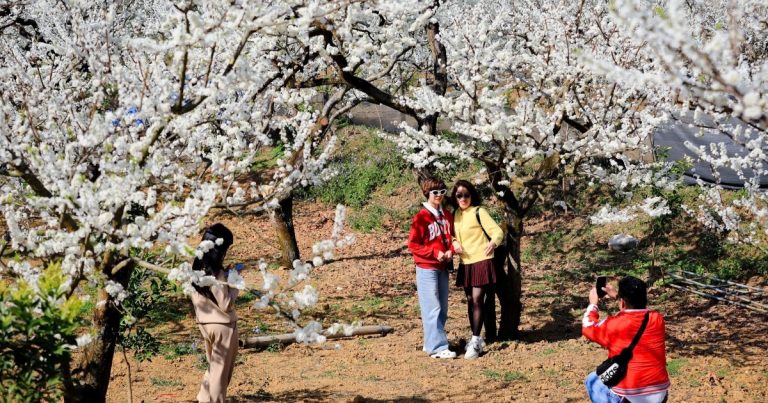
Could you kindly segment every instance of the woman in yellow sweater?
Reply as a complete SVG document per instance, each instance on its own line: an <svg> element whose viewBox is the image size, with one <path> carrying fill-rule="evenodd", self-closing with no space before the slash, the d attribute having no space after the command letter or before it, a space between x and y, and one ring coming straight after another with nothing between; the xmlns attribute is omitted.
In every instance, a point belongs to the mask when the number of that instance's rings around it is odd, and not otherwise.
<svg viewBox="0 0 768 403"><path fill-rule="evenodd" d="M453 244L456 253L460 255L461 263L459 267L457 278L457 285L464 288L468 305L468 315L472 333L472 337L466 348L465 359L475 359L481 354L485 344L480 335L486 313L490 314L494 312L495 301L494 288L496 281L496 276L493 264L494 249L503 242L504 235L502 230L485 209L480 206L481 200L477 191L469 181L460 180L453 186L452 199L455 208L454 219L455 239Z"/></svg>

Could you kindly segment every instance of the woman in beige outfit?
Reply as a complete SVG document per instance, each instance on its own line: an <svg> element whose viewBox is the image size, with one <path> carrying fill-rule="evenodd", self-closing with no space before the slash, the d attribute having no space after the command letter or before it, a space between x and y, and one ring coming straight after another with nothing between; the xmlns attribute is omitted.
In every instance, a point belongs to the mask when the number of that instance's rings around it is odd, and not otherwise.
<svg viewBox="0 0 768 403"><path fill-rule="evenodd" d="M208 364L197 399L199 402L224 403L226 399L226 390L231 378L238 347L237 315L233 309L238 290L225 285L216 285L205 287L196 285L192 297L196 319L203 337ZM223 266L223 261L229 247L233 242L233 236L230 230L221 224L215 224L204 231L203 241L210 241L215 244L203 255L202 259L196 258L192 269L205 271L206 275L211 275L225 283L227 276Z"/></svg>

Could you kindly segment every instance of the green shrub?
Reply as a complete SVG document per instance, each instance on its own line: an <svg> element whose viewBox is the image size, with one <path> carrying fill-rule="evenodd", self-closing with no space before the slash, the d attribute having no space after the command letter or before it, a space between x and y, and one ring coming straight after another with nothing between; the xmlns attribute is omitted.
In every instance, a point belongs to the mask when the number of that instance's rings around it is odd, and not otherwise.
<svg viewBox="0 0 768 403"><path fill-rule="evenodd" d="M125 312L121 321L120 336L118 340L124 347L133 351L135 358L139 361L149 360L160 352L161 342L148 330L151 326L173 320L177 321L184 317L184 311L175 307L169 301L166 295L174 286L164 278L156 276L151 272L141 268L135 268L130 277L127 289L131 296L122 302L122 306Z"/></svg>
<svg viewBox="0 0 768 403"><path fill-rule="evenodd" d="M82 302L77 296L65 297L65 277L62 273L59 265L51 264L41 275L37 283L38 289L22 280L13 286L0 281L0 386L3 401L25 402L54 401L61 398L64 376L62 370L70 360L71 350L77 344L75 332L82 323L80 314Z"/></svg>

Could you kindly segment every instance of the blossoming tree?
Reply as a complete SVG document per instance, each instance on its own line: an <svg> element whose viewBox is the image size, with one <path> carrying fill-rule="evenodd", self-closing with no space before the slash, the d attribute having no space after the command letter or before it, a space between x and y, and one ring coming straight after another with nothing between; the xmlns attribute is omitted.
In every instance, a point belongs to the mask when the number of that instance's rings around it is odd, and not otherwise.
<svg viewBox="0 0 768 403"><path fill-rule="evenodd" d="M100 290L93 321L93 336L68 371L66 401L105 399L121 315L120 301L127 296L125 289L130 273L137 264L166 273L189 290L191 283L210 284L212 279L192 270L188 260L211 245L190 246L187 241L197 234L211 207L256 211L273 208L282 195L299 185L318 183L326 176L324 162L333 143L327 122L339 113L338 99L329 100L320 111L304 109L314 91L286 86L306 68L285 56L307 50L301 41L313 22L349 5L350 1L323 2L178 2L148 0L110 3L41 1L9 3L0 15L0 182L3 196L0 208L7 233L0 247L0 274L5 281L35 284L47 262L60 262L67 296L86 283ZM277 139L286 151L278 169L252 173L253 163L266 147L274 146ZM287 304L296 309L287 316L297 319L298 310L317 300L312 287L303 288ZM343 239L336 233L331 241L317 245L314 265L319 265ZM262 267L265 283L261 305L280 295L277 283ZM303 280L313 265L295 264L291 285ZM146 250L160 253L155 264L138 259ZM234 272L228 281L237 287L245 287Z"/></svg>
<svg viewBox="0 0 768 403"><path fill-rule="evenodd" d="M523 234L523 220L540 199L542 189L576 175L603 177L617 174L604 166L606 156L627 166L641 166L632 156L650 152L650 135L662 118L646 111L646 96L641 86L631 82L615 82L602 77L585 59L609 59L619 66L641 66L648 55L643 43L625 34L610 13L609 4L595 1L504 2L500 1L454 2L425 1L414 4L399 20L380 19L379 23L354 32L340 31L337 25L319 23L316 31L333 51L328 56L339 84L364 93L370 102L388 106L413 117L417 126L401 125L402 132L394 137L416 169L431 166L439 170L446 161L443 157L478 160L485 165L490 181L505 209L510 268L507 288L512 303L502 305L502 332L513 337L517 331L521 308L520 238ZM450 127L450 133L437 131L438 119Z"/></svg>
<svg viewBox="0 0 768 403"><path fill-rule="evenodd" d="M612 10L615 19L625 27L635 40L643 42L648 50L648 63L636 66L617 66L609 60L595 61L595 68L611 80L623 82L631 81L643 86L650 100L648 107L660 116L692 126L701 133L714 133L727 137L730 147L724 142L697 147L687 143L695 158L708 166L716 183L706 183L699 178L698 183L704 187L699 206L688 206L689 212L713 230L728 234L732 241L757 242L757 232L768 233L766 218L768 205L764 189L764 180L767 170L765 151L768 128L768 39L764 34L768 23L768 6L765 2L748 0L728 2L669 1L653 6L641 1L616 1ZM744 191L734 198L726 196L718 174L720 169L730 169L744 184ZM697 176L705 172L692 172Z"/></svg>

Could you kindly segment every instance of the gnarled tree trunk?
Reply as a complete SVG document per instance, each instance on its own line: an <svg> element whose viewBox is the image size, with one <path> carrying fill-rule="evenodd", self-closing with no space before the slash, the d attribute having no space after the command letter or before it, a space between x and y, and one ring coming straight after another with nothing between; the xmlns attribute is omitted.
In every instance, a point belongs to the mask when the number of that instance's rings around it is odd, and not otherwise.
<svg viewBox="0 0 768 403"><path fill-rule="evenodd" d="M497 271L499 275L496 291L500 305L500 320L498 334L498 340L513 340L519 338L519 328L522 310L522 275L520 258L521 250L520 246L523 233L523 220L517 213L507 208L505 212L507 224L507 233L506 238L507 254L504 267Z"/></svg>
<svg viewBox="0 0 768 403"><path fill-rule="evenodd" d="M293 195L291 194L287 197L279 202L280 207L270 212L270 218L273 226L277 234L281 252L281 257L280 262L283 266L291 268L294 260L300 259L300 255L298 247L295 233L292 213L293 209Z"/></svg>
<svg viewBox="0 0 768 403"><path fill-rule="evenodd" d="M113 303L113 298L102 288L98 295L98 301L106 301L106 304L98 304L94 310L92 327L96 329L96 334L91 343L81 349L71 366L70 378L65 385L65 402L105 402L110 379L114 353L119 334L122 314ZM110 279L126 287L134 266L130 263ZM104 272L111 272L112 265L108 265L109 269Z"/></svg>

